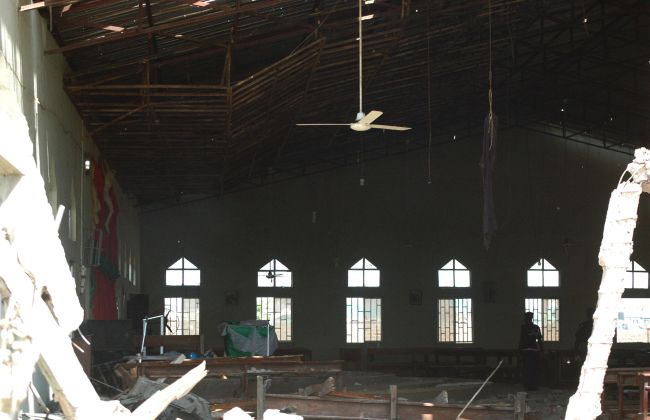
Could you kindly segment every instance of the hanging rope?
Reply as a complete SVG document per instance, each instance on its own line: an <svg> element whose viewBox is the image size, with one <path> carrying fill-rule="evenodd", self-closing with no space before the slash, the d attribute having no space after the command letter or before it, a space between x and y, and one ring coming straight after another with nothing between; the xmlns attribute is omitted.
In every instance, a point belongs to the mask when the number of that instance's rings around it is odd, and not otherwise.
<svg viewBox="0 0 650 420"><path fill-rule="evenodd" d="M494 129L493 120L493 93L492 89L493 85L492 74L492 30L491 7L491 0L489 0L488 3L489 34L489 86L489 90L488 94L489 98L489 122L488 127L490 138L490 150L492 149L493 127Z"/></svg>
<svg viewBox="0 0 650 420"><path fill-rule="evenodd" d="M483 185L483 242L486 249L489 249L492 237L497 228L496 218L494 205L493 182L494 163L496 156L496 129L498 118L494 113L493 108L493 86L492 63L492 19L491 0L488 0L488 24L489 32L488 47L489 51L488 68L488 80L489 88L488 92L489 106L489 111L487 116L484 121L484 130L482 144L482 155L479 165L482 171Z"/></svg>
<svg viewBox="0 0 650 420"><path fill-rule="evenodd" d="M428 144L427 148L428 152L427 162L428 176L427 181L430 185L432 181L431 176L431 154L432 134L431 111L431 83L430 79L431 75L430 66L430 0L427 4L427 34L426 32L427 40L427 105L428 127Z"/></svg>
<svg viewBox="0 0 650 420"><path fill-rule="evenodd" d="M363 69L362 44L362 0L359 0L358 7L358 20L359 42L358 46L359 72L359 113L363 113L362 92Z"/></svg>

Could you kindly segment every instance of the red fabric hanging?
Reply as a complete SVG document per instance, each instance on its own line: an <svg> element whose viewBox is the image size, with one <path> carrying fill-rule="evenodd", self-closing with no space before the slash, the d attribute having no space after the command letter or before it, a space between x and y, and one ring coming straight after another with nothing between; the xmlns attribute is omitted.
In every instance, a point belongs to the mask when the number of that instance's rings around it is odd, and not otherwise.
<svg viewBox="0 0 650 420"><path fill-rule="evenodd" d="M117 220L119 209L110 174L107 176L104 169L93 160L93 183L94 191L93 204L94 208L95 240L101 242L100 265L93 268L93 276L95 284L92 300L92 314L94 320L112 320L117 319L117 311L115 291L115 281L119 277L118 260L118 243Z"/></svg>

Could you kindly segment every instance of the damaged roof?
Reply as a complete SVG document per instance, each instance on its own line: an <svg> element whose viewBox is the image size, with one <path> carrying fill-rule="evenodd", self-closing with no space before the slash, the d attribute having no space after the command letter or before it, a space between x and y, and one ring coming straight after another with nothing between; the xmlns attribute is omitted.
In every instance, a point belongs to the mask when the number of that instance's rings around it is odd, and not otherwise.
<svg viewBox="0 0 650 420"><path fill-rule="evenodd" d="M358 3L354 0L47 0L23 6L23 13L38 9L48 21L58 45L45 53L62 53L70 64L64 87L84 120L88 131L113 169L124 191L141 206L173 204L188 198L209 197L420 148L466 139L480 133L488 110L489 69L492 62L493 105L501 128L518 126L622 152L647 143L650 112L650 3L639 0L544 0L376 0L363 5L363 112L378 109L385 113L377 123L413 127L403 132L372 130L360 134L345 127L296 127L296 123L351 123L359 110Z"/></svg>

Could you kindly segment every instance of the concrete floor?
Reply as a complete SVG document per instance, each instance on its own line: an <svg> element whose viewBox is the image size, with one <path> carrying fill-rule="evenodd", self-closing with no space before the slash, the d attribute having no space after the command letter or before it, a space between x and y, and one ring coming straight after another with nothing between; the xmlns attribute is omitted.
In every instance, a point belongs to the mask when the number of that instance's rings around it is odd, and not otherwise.
<svg viewBox="0 0 650 420"><path fill-rule="evenodd" d="M385 374L362 372L345 372L345 378L344 383L349 391L389 397L388 385L394 384L398 386L398 397L411 401L432 402L445 389L450 404L464 404L473 396L482 383L482 379L466 379L419 377L403 377ZM575 386L568 385L563 389L555 389L543 387L536 391L527 392L526 400L528 410L535 412L538 420L563 420L569 399L575 391ZM512 406L516 394L524 391L522 384L493 382L487 384L473 401L472 405L499 406ZM605 390L605 402L602 415L598 419L603 420L641 419L639 412L639 393L635 390L626 391L624 401L625 413L623 417L619 417L617 402L617 391L615 387L609 386Z"/></svg>
<svg viewBox="0 0 650 420"><path fill-rule="evenodd" d="M441 392L446 391L448 402L454 404L463 404L468 402L484 381L479 378L473 379L401 377L390 375L372 377L363 372L358 372L349 378L352 383L348 387L349 391L388 396L388 385L393 384L397 385L398 393L398 398L404 398L410 401L432 402ZM529 392L526 399L528 408L538 413L537 418L550 420L563 419L568 399L572 394L572 390L541 388L537 391ZM490 382L484 387L472 403L472 405L497 406L512 406L517 392L524 392L523 386L519 384Z"/></svg>
<svg viewBox="0 0 650 420"><path fill-rule="evenodd" d="M411 401L432 402L439 396L442 391L446 391L448 402L452 404L464 404L473 396L483 382L482 378L471 379L463 378L431 377L406 377L374 372L344 372L342 381L344 389L351 392L368 394L389 397L389 385L397 385L398 397ZM575 385L568 385L563 389L555 389L543 387L536 391L527 392L526 398L528 410L535 412L538 420L557 420L564 419L565 412L568 401L575 391ZM473 401L472 405L497 406L513 406L515 395L519 392L525 392L522 385L517 383L511 383L491 382L486 385ZM605 405L600 420L611 420L618 419L616 389L609 386L605 391ZM638 417L635 414L639 405L639 393L633 391L625 395L625 405L629 412L624 418L632 419Z"/></svg>
<svg viewBox="0 0 650 420"><path fill-rule="evenodd" d="M375 372L353 372L347 371L342 373L337 390L358 394L364 394L389 399L389 385L397 385L398 398L410 401L444 403L440 398L441 393L446 394L447 402L451 404L464 404L470 399L482 384L483 379L459 379L440 377L407 377ZM529 409L538 413L537 419L559 420L563 419L567 401L573 391L542 389L528 394L527 403ZM472 404L497 407L513 407L516 392L522 392L523 388L520 384L497 383L489 383L482 390ZM296 378L282 377L273 379L267 393L280 394L295 394L299 389L311 384L319 383L325 378ZM254 410L254 395L249 395L239 405L245 409ZM229 395L225 395L223 407L231 407L238 404ZM214 385L204 385L202 389L216 392ZM253 383L248 387L254 389ZM196 389L192 392L200 394Z"/></svg>
<svg viewBox="0 0 650 420"><path fill-rule="evenodd" d="M410 401L427 402L443 402L435 399L444 391L447 395L447 402L451 404L464 404L473 396L480 386L483 380L479 378L475 379L438 377L407 377L375 372L357 372L345 371L340 378L338 390L389 398L389 385L397 385L398 398ZM528 392L526 400L528 410L536 413L535 418L541 420L562 420L564 416L568 400L575 390L573 387L565 389L542 388L537 391ZM517 392L524 392L523 385L514 383L492 383L485 385L472 404L497 407L512 406ZM299 389L311 384L319 383L325 378L273 378L268 393L283 394L295 394ZM606 389L606 402L604 414L598 420L613 420L618 419L616 407L616 389ZM635 419L634 412L638 406L638 393L626 395L626 405L632 411L625 419ZM254 409L254 395L250 395L244 400L240 400L242 408ZM237 402L231 395L224 395L223 402L227 402L227 406L236 406ZM254 387L252 383L250 387L254 392Z"/></svg>

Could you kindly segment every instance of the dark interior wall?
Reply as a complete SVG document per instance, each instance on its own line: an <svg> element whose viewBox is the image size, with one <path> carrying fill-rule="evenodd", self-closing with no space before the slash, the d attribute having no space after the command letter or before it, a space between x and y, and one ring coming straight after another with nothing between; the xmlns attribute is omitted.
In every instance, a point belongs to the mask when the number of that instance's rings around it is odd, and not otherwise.
<svg viewBox="0 0 650 420"><path fill-rule="evenodd" d="M255 296L293 296L293 345L312 348L315 358L336 358L340 347L345 347L345 297L359 295L346 289L347 268L364 256L381 269L381 289L367 290L367 296L382 296L382 346L436 346L436 298L448 296L471 296L474 304L474 347L515 348L525 297L560 297L561 340L549 347L566 348L573 346L573 335L586 307L594 305L601 273L597 257L609 195L631 157L526 131L514 130L500 134L495 181L495 197L499 227L489 251L482 244L482 194L479 167L480 139L460 141L434 148L431 154L431 184L427 183L426 149L353 167L141 215L142 291L150 295L150 308L162 307L162 297L181 294L163 286L165 269L183 255L201 269L201 327L208 345L221 346L216 327L222 320L252 319L255 315ZM294 287L289 290L258 290L256 286L256 271L274 257L293 270ZM440 290L436 285L438 268L454 257L472 270L472 289L461 291ZM549 290L529 290L525 285L527 269L542 256L560 270L561 287ZM634 259L649 268L647 235L636 234ZM409 305L409 289L423 290L423 305ZM224 291L235 290L239 293L239 305L225 305ZM647 203L641 203L638 233L647 228ZM359 178L365 177L365 186L360 186Z"/></svg>

